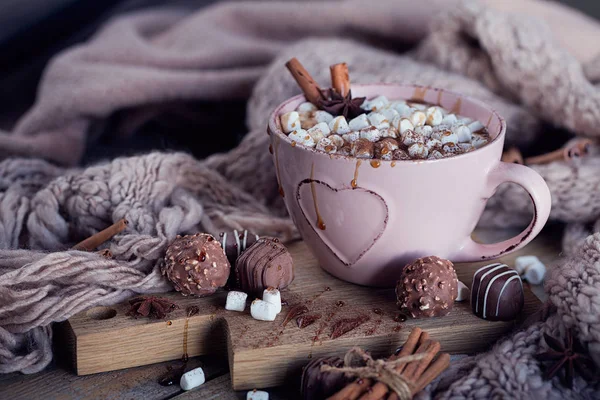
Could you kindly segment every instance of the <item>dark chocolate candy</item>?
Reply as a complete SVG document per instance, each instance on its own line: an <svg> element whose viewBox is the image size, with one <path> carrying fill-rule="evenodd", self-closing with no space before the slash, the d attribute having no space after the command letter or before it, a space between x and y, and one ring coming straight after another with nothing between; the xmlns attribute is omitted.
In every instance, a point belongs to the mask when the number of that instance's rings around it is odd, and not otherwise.
<svg viewBox="0 0 600 400"><path fill-rule="evenodd" d="M175 289L185 295L208 296L227 283L230 272L230 264L220 244L211 234L199 233L194 235L178 236L169 246L166 251L165 261L162 267L162 272L172 283Z"/></svg>
<svg viewBox="0 0 600 400"><path fill-rule="evenodd" d="M234 266L239 255L259 239L259 236L247 230L240 231L234 230L233 231L220 233L220 239L221 245L224 250L231 265Z"/></svg>
<svg viewBox="0 0 600 400"><path fill-rule="evenodd" d="M301 382L301 391L303 399L308 400L324 399L331 396L340 390L352 380L352 378L346 378L344 373L332 372L320 372L321 365L327 365L339 368L343 367L343 360L338 357L324 357L314 359L305 366L303 370Z"/></svg>
<svg viewBox="0 0 600 400"><path fill-rule="evenodd" d="M410 314L413 318L436 317L448 314L453 307L454 302L458 294L458 280L452 262L435 256L431 256L418 259L405 266L396 287L397 303L400 309Z"/></svg>
<svg viewBox="0 0 600 400"><path fill-rule="evenodd" d="M507 321L514 320L522 310L524 303L524 295L522 281L517 271L510 268L504 264L494 263L480 268L475 272L471 289L471 306L474 314L483 319L495 321Z"/></svg>

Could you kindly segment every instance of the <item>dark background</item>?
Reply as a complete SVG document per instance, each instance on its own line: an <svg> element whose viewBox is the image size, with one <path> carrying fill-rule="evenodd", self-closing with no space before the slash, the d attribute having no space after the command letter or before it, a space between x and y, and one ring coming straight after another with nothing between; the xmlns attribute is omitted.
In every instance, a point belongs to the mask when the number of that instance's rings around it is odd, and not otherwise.
<svg viewBox="0 0 600 400"><path fill-rule="evenodd" d="M177 4L196 9L218 1L212 0L0 0L0 130L10 131L18 117L30 107L35 98L36 88L43 69L49 58L60 50L89 38L99 26L114 14L165 4L172 5ZM90 140L84 163L89 163L102 158L143 152L153 149L168 149L189 151L199 158L235 147L245 132L245 103L238 101L215 103L198 102L166 105L159 115L143 124L130 141L116 140L112 134L134 110L125 110L104 121L100 121L93 126L97 140ZM561 2L581 10L587 14L600 19L600 0L562 0ZM199 132L213 130L224 125L230 127L218 140L209 143L190 140L193 135L199 136ZM199 126L198 120L211 121L209 125L205 122ZM209 114L212 118L201 118Z"/></svg>

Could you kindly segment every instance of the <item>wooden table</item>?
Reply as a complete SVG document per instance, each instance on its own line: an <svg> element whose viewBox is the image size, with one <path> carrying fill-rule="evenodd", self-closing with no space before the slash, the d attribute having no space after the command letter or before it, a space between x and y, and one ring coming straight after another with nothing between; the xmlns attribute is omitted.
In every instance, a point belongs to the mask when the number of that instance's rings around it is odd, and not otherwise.
<svg viewBox="0 0 600 400"><path fill-rule="evenodd" d="M126 399L141 398L150 400L155 399L175 399L179 400L190 399L246 399L246 391L236 392L231 389L230 379L226 357L203 356L191 358L190 367L203 366L208 381L197 389L187 392L182 391L178 385L164 387L158 384L159 379L174 362L167 362L123 370L84 376L76 376L70 369L63 366L58 355L54 363L44 371L35 375L10 374L0 375L0 399L116 399ZM541 235L525 248L504 259L509 264L519 255L537 255L550 269L557 260L560 252L560 240L562 236L562 229L557 226L547 226ZM299 382L291 386L265 389L269 392L271 399L299 399ZM475 235L477 239L486 242L492 242L514 235L515 231L479 230ZM544 301L543 287L532 287L533 292Z"/></svg>

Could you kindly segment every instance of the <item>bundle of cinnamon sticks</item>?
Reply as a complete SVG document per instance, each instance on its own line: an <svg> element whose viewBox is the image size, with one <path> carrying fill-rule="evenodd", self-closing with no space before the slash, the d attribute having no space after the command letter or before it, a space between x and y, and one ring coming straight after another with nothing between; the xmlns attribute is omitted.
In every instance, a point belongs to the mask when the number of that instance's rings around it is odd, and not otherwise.
<svg viewBox="0 0 600 400"><path fill-rule="evenodd" d="M449 354L445 353L438 354L441 348L439 342L431 339L428 333L415 326L408 337L406 342L398 353L389 357L388 362L410 355L425 354L421 359L402 364L395 367L396 372L402 375L404 380L408 382L412 396L419 392L444 371L449 366L450 360ZM398 395L390 390L386 384L370 379L359 378L354 381L332 396L327 400L398 400Z"/></svg>

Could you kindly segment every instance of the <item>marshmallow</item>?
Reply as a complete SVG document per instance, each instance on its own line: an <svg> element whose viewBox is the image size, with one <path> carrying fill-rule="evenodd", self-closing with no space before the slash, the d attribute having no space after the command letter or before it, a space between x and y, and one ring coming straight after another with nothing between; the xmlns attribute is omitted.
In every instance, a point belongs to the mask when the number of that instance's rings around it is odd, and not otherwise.
<svg viewBox="0 0 600 400"><path fill-rule="evenodd" d="M452 125L456 124L458 120L455 114L449 114L445 115L440 124L448 125Z"/></svg>
<svg viewBox="0 0 600 400"><path fill-rule="evenodd" d="M227 295L226 303L225 308L226 310L243 312L245 308L246 304L247 294L243 292L237 291L229 291Z"/></svg>
<svg viewBox="0 0 600 400"><path fill-rule="evenodd" d="M424 137L411 130L408 130L401 134L401 139L402 143L406 146L410 146L415 143L424 143Z"/></svg>
<svg viewBox="0 0 600 400"><path fill-rule="evenodd" d="M316 111L318 109L313 103L309 102L304 102L299 105L296 110L297 111L301 113L304 113Z"/></svg>
<svg viewBox="0 0 600 400"><path fill-rule="evenodd" d="M329 154L333 154L337 152L337 147L329 138L325 137L324 137L318 141L316 145L316 149L325 152Z"/></svg>
<svg viewBox="0 0 600 400"><path fill-rule="evenodd" d="M373 158L374 152L374 143L366 139L361 138L352 143L351 151L351 155L357 158Z"/></svg>
<svg viewBox="0 0 600 400"><path fill-rule="evenodd" d="M282 308L280 291L278 289L271 287L269 287L263 291L263 300L274 305L276 310L276 314L280 313Z"/></svg>
<svg viewBox="0 0 600 400"><path fill-rule="evenodd" d="M376 143L375 144L375 157L384 160L393 160L393 152L399 148L398 142L391 138L385 138Z"/></svg>
<svg viewBox="0 0 600 400"><path fill-rule="evenodd" d="M392 108L386 108L380 112L388 121L392 121L397 117L399 117L399 112Z"/></svg>
<svg viewBox="0 0 600 400"><path fill-rule="evenodd" d="M393 151L393 155L392 156L393 160L409 160L412 158L402 149L398 149Z"/></svg>
<svg viewBox="0 0 600 400"><path fill-rule="evenodd" d="M390 125L389 120L387 120L385 116L383 114L376 112L372 112L367 115L367 116L371 125L372 125L379 129L388 128Z"/></svg>
<svg viewBox="0 0 600 400"><path fill-rule="evenodd" d="M481 131L484 127L484 126L481 122L476 120L468 124L467 126L470 130L472 132L476 132Z"/></svg>
<svg viewBox="0 0 600 400"><path fill-rule="evenodd" d="M469 124L474 121L473 120L473 119L467 117L463 117L459 118L457 116L457 122L460 124L468 125Z"/></svg>
<svg viewBox="0 0 600 400"><path fill-rule="evenodd" d="M443 154L438 150L433 150L432 152L431 150L427 158L431 160L445 158Z"/></svg>
<svg viewBox="0 0 600 400"><path fill-rule="evenodd" d="M443 144L448 143L456 143L458 142L458 138L457 134L451 131L443 131L440 137L440 140Z"/></svg>
<svg viewBox="0 0 600 400"><path fill-rule="evenodd" d="M421 126L425 124L427 118L426 115L423 111L414 111L410 116L410 121L415 127L417 126Z"/></svg>
<svg viewBox="0 0 600 400"><path fill-rule="evenodd" d="M351 131L346 120L344 116L338 116L334 118L329 122L329 127L332 133L341 134L349 133Z"/></svg>
<svg viewBox="0 0 600 400"><path fill-rule="evenodd" d="M344 145L344 140L341 136L334 134L327 137L338 149Z"/></svg>
<svg viewBox="0 0 600 400"><path fill-rule="evenodd" d="M441 149L442 147L442 142L439 140L430 138L425 141L425 145L428 149L430 151L434 149Z"/></svg>
<svg viewBox="0 0 600 400"><path fill-rule="evenodd" d="M401 134L408 130L412 130L414 129L414 125L409 119L405 118L401 118L398 122L398 125L396 126L398 130Z"/></svg>
<svg viewBox="0 0 600 400"><path fill-rule="evenodd" d="M344 142L344 144L340 147L338 147L337 154L339 154L345 156L351 156L352 144L348 142Z"/></svg>
<svg viewBox="0 0 600 400"><path fill-rule="evenodd" d="M538 285L542 283L544 279L546 272L546 268L544 264L540 261L538 257L534 256L522 256L516 258L515 263L515 268L521 277L525 280L534 285Z"/></svg>
<svg viewBox="0 0 600 400"><path fill-rule="evenodd" d="M269 393L265 391L262 391L254 389L255 390L249 391L247 393L246 400L269 400Z"/></svg>
<svg viewBox="0 0 600 400"><path fill-rule="evenodd" d="M414 109L422 111L426 110L427 107L428 106L422 103L417 103L411 102L407 104L409 105Z"/></svg>
<svg viewBox="0 0 600 400"><path fill-rule="evenodd" d="M464 153L469 152L475 150L475 149L471 143L458 143L458 145L462 150Z"/></svg>
<svg viewBox="0 0 600 400"><path fill-rule="evenodd" d="M486 136L477 133L473 133L472 136L471 143L476 149L481 147L489 142Z"/></svg>
<svg viewBox="0 0 600 400"><path fill-rule="evenodd" d="M333 116L329 113L325 111L321 110L317 110L312 113L312 116L317 123L319 123L323 122L329 124L330 121L333 120Z"/></svg>
<svg viewBox="0 0 600 400"><path fill-rule="evenodd" d="M251 315L254 319L264 321L274 321L276 317L277 313L277 307L270 303L260 299L256 299L251 303L250 312L251 310Z"/></svg>
<svg viewBox="0 0 600 400"><path fill-rule="evenodd" d="M282 127L282 129L286 134L302 128L301 127L300 116L298 112L294 111L283 114L280 119Z"/></svg>
<svg viewBox="0 0 600 400"><path fill-rule="evenodd" d="M426 115L427 119L426 121L427 125L434 126L440 125L442 121L444 117L444 116L441 109L438 107L433 106L435 107L429 107L426 111Z"/></svg>
<svg viewBox="0 0 600 400"><path fill-rule="evenodd" d="M205 375L203 369L200 367L189 371L183 374L180 379L180 386L182 390L187 391L197 387L205 383Z"/></svg>
<svg viewBox="0 0 600 400"><path fill-rule="evenodd" d="M360 129L360 138L363 138L368 140L372 142L377 142L381 137L381 135L379 131L376 127L372 126L369 127L364 129Z"/></svg>
<svg viewBox="0 0 600 400"><path fill-rule="evenodd" d="M452 132L456 135L457 139L458 140L452 140L450 141L458 142L462 142L462 143L471 141L471 131L467 126L463 125L456 125L452 127Z"/></svg>
<svg viewBox="0 0 600 400"><path fill-rule="evenodd" d="M414 158L418 158L423 159L427 158L428 154L428 150L423 143L414 143L408 148L408 152L411 157Z"/></svg>
<svg viewBox="0 0 600 400"><path fill-rule="evenodd" d="M407 118L416 110L405 103L400 103L393 108L398 112L400 117Z"/></svg>
<svg viewBox="0 0 600 400"><path fill-rule="evenodd" d="M316 144L313 138L309 135L307 131L303 129L302 129L295 131L291 132L288 136L290 140L308 147L315 147Z"/></svg>
<svg viewBox="0 0 600 400"><path fill-rule="evenodd" d="M389 100L384 96L379 96L363 103L362 108L365 109L372 111L377 111L375 112L382 110L388 106L389 102Z"/></svg>
<svg viewBox="0 0 600 400"><path fill-rule="evenodd" d="M358 116L349 121L348 125L351 130L356 131L367 127L370 125L366 114L362 114Z"/></svg>
<svg viewBox="0 0 600 400"><path fill-rule="evenodd" d="M443 144L442 149L443 153L447 156L452 155L462 154L463 150L456 144L452 142L448 142Z"/></svg>
<svg viewBox="0 0 600 400"><path fill-rule="evenodd" d="M330 134L330 130L327 124L325 123L319 123L306 131L312 137L315 142L317 142L324 137L326 137Z"/></svg>
<svg viewBox="0 0 600 400"><path fill-rule="evenodd" d="M414 131L418 134L422 136L427 137L431 136L433 129L431 126L425 125L423 126L419 126L415 127Z"/></svg>
<svg viewBox="0 0 600 400"><path fill-rule="evenodd" d="M345 134L344 133L341 137L347 142L352 143L359 139L360 137L360 132L356 131L352 131L352 132Z"/></svg>
<svg viewBox="0 0 600 400"><path fill-rule="evenodd" d="M380 131L381 137L385 138L387 137L392 138L396 138L398 137L398 133L397 129L393 126L388 127L390 128L381 129Z"/></svg>
<svg viewBox="0 0 600 400"><path fill-rule="evenodd" d="M469 299L470 297L470 289L463 283L464 282L458 281L458 292L457 296L455 300L457 302L461 302Z"/></svg>

